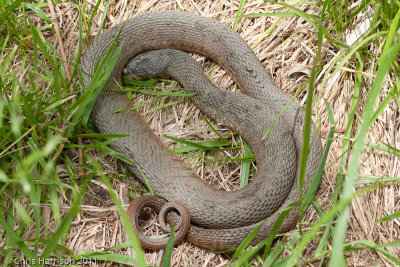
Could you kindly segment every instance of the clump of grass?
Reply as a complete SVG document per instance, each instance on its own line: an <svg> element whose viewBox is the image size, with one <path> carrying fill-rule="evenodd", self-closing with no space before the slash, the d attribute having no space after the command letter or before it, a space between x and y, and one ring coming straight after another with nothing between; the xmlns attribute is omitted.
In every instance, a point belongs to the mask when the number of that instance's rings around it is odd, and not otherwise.
<svg viewBox="0 0 400 267"><path fill-rule="evenodd" d="M101 260L111 260L131 264L145 265L140 246L135 237L132 227L127 227L127 233L133 241L124 246L135 247L136 259L105 251L101 253L84 253L77 256L63 244L64 236L69 232L72 222L80 211L81 200L87 192L87 186L96 173L100 173L104 183L109 186L109 191L121 213L123 221L129 226L127 215L115 195L114 191L95 160L83 150L83 157L91 160L89 164L78 165L74 160L77 137L86 135L79 133L78 128L84 128L89 134L93 131L86 128L91 106L108 77L119 55L120 47L112 55L113 47L100 64L95 73L96 78L85 93L81 94L79 79L74 79L74 90L70 90L70 82L66 80L65 73L57 50L42 37L41 30L51 28L51 22L42 10L43 4L34 5L20 1L2 6L0 34L3 38L1 57L0 104L0 143L2 148L0 154L0 188L3 196L0 201L1 248L0 253L5 265L17 263L23 258L35 266L42 265L50 258L78 260L83 257ZM93 134L94 140L100 140L93 145L80 145L84 148L96 148L118 157L119 156L107 147L108 142L102 142L106 138L118 138L122 135L111 135ZM51 230L44 221L43 204L50 204L53 219L55 223L55 230ZM39 15L47 23L45 27L35 28L26 13L32 16ZM56 169L58 162L64 162L69 178L60 178ZM62 214L59 204L61 199L72 200L70 208L66 214ZM80 13L80 27L79 46L82 47L83 13ZM33 61L33 69L25 68L27 61ZM78 75L78 66L74 67L72 74ZM84 175L78 175L78 169L84 169ZM79 63L81 48L76 57ZM19 63L14 65L16 58Z"/></svg>
<svg viewBox="0 0 400 267"><path fill-rule="evenodd" d="M308 22L318 30L319 56L314 60L319 61L321 38L326 38L341 51L341 55L334 60L328 69L334 69L333 75L341 70L341 67L354 61L358 63L358 71L362 73L364 60L361 55L365 54L366 46L371 42L382 40L385 44L381 53L377 55L379 59L379 66L376 72L373 85L367 96L367 101L364 107L362 115L363 119L357 135L352 144L351 155L348 151L350 147L350 136L354 127L355 110L359 100L360 82L363 78L360 73L356 75L356 81L349 118L345 133L346 138L343 147L343 153L341 159L341 173L347 168L347 173L339 176L336 185L332 207L326 212L320 212L320 219L307 231L301 234L294 247L288 247L292 254L284 260L276 260L273 265L291 266L299 264L302 260L302 254L309 242L318 235L323 234L316 252L316 256L309 261L320 260L321 267L326 260L331 266L345 265L344 251L359 250L359 243L368 244L362 248L369 247L381 253L395 263L399 265L400 259L383 248L398 245L397 242L377 245L368 240L360 240L354 243L345 243L351 201L358 195L367 193L376 187L377 183L358 192L354 192L362 150L365 145L365 136L370 126L393 98L394 94L389 94L383 102L375 109L375 105L377 98L381 91L383 81L388 75L398 81L398 65L396 61L400 47L400 43L394 41L397 34L400 11L396 13L389 8L399 7L399 3L384 4L372 3L375 13L371 21L371 26L359 40L352 45L344 44L343 32L358 14L365 12L371 2L365 1L360 1L350 10L348 1L340 2L324 1L321 10L321 16L310 15L288 4L281 2L276 3L289 9L291 13L276 13L244 15L244 17L253 17L267 15L285 16L289 15L298 16ZM310 86L306 106L306 117L310 116L312 86ZM336 31L334 36L330 31L334 28L322 26L332 22ZM321 87L331 74L326 72ZM378 25L384 28L386 32L377 32ZM314 71L321 71L321 66L314 65ZM321 206L315 198L313 206ZM391 91L398 91L396 82ZM331 124L334 125L333 116L330 115ZM309 83L314 84L313 74ZM308 144L306 134L304 144ZM281 250L281 246L277 245L276 249ZM397 182L400 178L392 178ZM393 218L398 215L389 216ZM330 133L329 138L333 138ZM332 250L327 248L332 246ZM266 254L267 259L270 254Z"/></svg>

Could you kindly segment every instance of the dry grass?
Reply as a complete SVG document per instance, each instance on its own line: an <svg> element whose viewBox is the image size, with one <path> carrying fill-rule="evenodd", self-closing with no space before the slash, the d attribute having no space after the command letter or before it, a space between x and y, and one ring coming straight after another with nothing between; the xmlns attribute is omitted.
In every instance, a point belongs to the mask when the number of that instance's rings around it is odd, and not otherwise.
<svg viewBox="0 0 400 267"><path fill-rule="evenodd" d="M317 31L299 17L263 17L259 18L240 19L236 31L251 45L272 25L277 22L271 33L253 48L266 70L284 91L292 95L306 80L317 51L316 40ZM67 247L77 254L89 250L100 250L125 242L125 233L116 209L101 181L90 185L81 213L74 221L67 239ZM389 184L384 187L357 198L352 202L347 241L367 239L379 244L400 239L400 222L396 219L380 224L373 224L377 219L400 210L399 196L400 186L393 184ZM354 73L345 70L330 78L324 86L320 86L322 79L317 80L316 94L320 94L328 100L333 110L338 131L328 157L326 172L317 195L319 201L326 210L330 206L339 166L342 149L343 133L339 130L346 127L350 103L354 86ZM111 1L107 15L105 29L132 17L157 10L182 10L202 15L219 21L229 26L233 25L239 5L239 1L131 1ZM190 102L185 102L147 114L146 118L152 129L161 137L165 135L185 138L196 141L215 138L216 136L202 118L197 108ZM394 147L400 147L400 120L396 101L392 101L368 131L368 141L375 143L387 143ZM203 164L193 159L185 158L186 162L191 163L195 171L205 180L217 187L226 190L234 190L238 185L240 174L240 164ZM225 266L229 259L229 255L222 255L196 247L188 243L184 243L173 249L172 266ZM85 151L96 157L109 177L113 177L113 184L126 206L128 202L128 188L137 194L144 193L144 188L131 177L126 177L125 167L112 158L101 156L97 151ZM365 148L359 173L380 176L400 177L399 158L394 155ZM73 63L73 55L77 52L78 26L77 8L73 4L63 3L55 6L69 60ZM347 253L347 264L353 266L393 266L386 257L370 249ZM218 86L235 91L231 78L218 66L209 77ZM247 1L243 14L253 13L272 12L277 8L261 1ZM323 104L313 107L314 122L319 112L319 125L322 133L326 133L329 129L328 117ZM340 51L336 50L326 41L323 45L322 65L326 66ZM145 255L147 263L153 265L159 264L161 253L148 251ZM361 95L365 95L374 80L365 74ZM54 229L50 209L44 206L44 216L49 228ZM311 207L304 217L304 221L318 221L318 216ZM313 258L316 244L311 243L306 251L304 258ZM103 12L98 12L94 19L97 23L93 24L92 33L96 33ZM60 205L65 212L71 203L68 199L60 198ZM372 58L368 64L369 73L373 75L377 62ZM57 46L56 38L50 31L45 37L47 41ZM394 255L400 256L400 248L390 247L386 249ZM199 56L199 60L206 69L213 63ZM215 128L224 133L229 131L223 126L214 123ZM60 164L57 169L61 178L65 173L64 166ZM142 105L141 112L145 113L155 105ZM357 110L356 125L358 123L364 100ZM88 0L86 9L93 9L95 2ZM166 85L166 90L175 90L176 83ZM305 94L300 94L297 101L305 103ZM163 138L166 144L172 147L176 146L170 140ZM388 92L390 82L386 82L383 92ZM141 96L136 101L148 101L147 96ZM122 250L118 253L133 255L131 251ZM377 52L380 47L371 47L371 52ZM34 25L41 25L40 20L34 20ZM351 70L355 70L356 66L346 65ZM317 13L317 10L305 10L309 13ZM309 264L317 266L319 262ZM104 10L103 3L99 10ZM31 236L27 232L25 237Z"/></svg>

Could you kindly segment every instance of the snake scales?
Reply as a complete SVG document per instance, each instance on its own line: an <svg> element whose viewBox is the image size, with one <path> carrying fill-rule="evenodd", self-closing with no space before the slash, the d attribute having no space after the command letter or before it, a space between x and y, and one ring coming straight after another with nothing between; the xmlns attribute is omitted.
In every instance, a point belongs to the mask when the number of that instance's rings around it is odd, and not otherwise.
<svg viewBox="0 0 400 267"><path fill-rule="evenodd" d="M132 159L137 166L127 166L136 176L142 179L138 167L145 174L155 193L167 199L182 202L189 211L192 224L187 237L189 242L209 249L220 250L235 248L260 222L269 217L252 242L260 241L268 235L279 214L279 210L298 199L298 169L302 147L303 123L304 113L299 104L293 102L282 115L264 141L262 137L290 97L274 84L253 52L241 37L229 28L216 21L190 13L170 11L161 11L138 16L111 28L100 35L86 51L81 64L85 89L89 84L97 62L103 58L115 37L120 32L117 46L123 41L122 52L108 80L109 82L97 99L92 111L91 117L99 131L105 133L121 133L130 135L110 144L112 148ZM231 75L244 94L234 93L215 88L209 80L198 74L193 72L192 68L182 67L179 60L172 59L172 63L165 63L163 57L155 60L156 64L162 63L170 66L165 74L175 78L190 92L195 92L194 101L206 114L222 122L246 139L252 148L257 162L257 173L250 184L242 189L232 192L228 192L217 190L205 184L180 160L166 149L159 138L153 133L140 115L134 111L114 112L125 108L130 102L125 95L106 92L115 90L115 84L121 84L121 76L125 66L132 57L149 50L172 49L196 52L208 56L220 64ZM318 165L322 152L321 142L316 127L311 125L310 152L308 157L305 182L305 193ZM295 225L298 219L298 206L286 216L279 231L285 232ZM194 69L199 68L196 62L192 63L182 62L191 65ZM150 61L138 55L139 62Z"/></svg>

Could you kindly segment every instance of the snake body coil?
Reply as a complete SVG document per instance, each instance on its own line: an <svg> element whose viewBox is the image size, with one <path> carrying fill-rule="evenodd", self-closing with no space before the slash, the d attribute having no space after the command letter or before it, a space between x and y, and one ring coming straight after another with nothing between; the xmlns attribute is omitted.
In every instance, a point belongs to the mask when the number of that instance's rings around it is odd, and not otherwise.
<svg viewBox="0 0 400 267"><path fill-rule="evenodd" d="M149 50L166 49L173 49L198 52L215 60L231 75L244 94L231 93L214 87L207 79L198 79L199 75L190 68L183 67L175 60L166 74L173 76L190 92L195 92L194 101L205 113L227 125L248 141L254 152L257 163L257 172L251 183L244 188L233 192L227 192L214 189L203 182L175 156L169 152L137 112L127 111L115 113L128 105L128 98L123 95L106 93L113 88L109 84L99 96L92 111L92 119L100 132L130 134L111 144L112 148L132 159L138 166L128 166L138 177L142 177L137 168L144 172L155 193L171 201L178 201L184 204L189 211L192 224L187 238L191 243L214 250L224 250L234 248L264 219L268 218L252 242L260 241L268 235L279 214L279 210L298 199L298 168L302 146L304 113L298 104L293 102L273 127L267 138L263 140L263 136L278 114L291 98L273 83L252 51L240 36L224 25L204 17L184 12L162 11L139 16L111 28L100 35L87 50L81 64L84 73L93 74L96 64L106 53L116 35L121 32L117 43L123 42L122 52L108 81L112 83L121 83L121 75L126 64L132 57ZM313 124L311 128L310 149L307 164L304 195L314 174L322 153L322 146L316 129ZM279 231L284 233L296 224L298 212L297 206L286 217ZM84 75L83 81L86 88L92 79L89 75Z"/></svg>

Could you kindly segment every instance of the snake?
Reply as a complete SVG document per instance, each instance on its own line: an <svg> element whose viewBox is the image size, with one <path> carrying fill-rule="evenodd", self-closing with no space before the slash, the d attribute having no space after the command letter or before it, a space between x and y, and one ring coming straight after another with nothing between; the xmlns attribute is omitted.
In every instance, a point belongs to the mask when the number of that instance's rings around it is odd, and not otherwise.
<svg viewBox="0 0 400 267"><path fill-rule="evenodd" d="M90 117L99 132L109 134L122 134L127 135L109 143L110 147L129 159L135 164L127 164L127 168L143 183L149 183L154 193L170 201L175 201L185 206L190 216L190 225L186 238L190 243L212 250L227 250L237 248L249 233L259 228L251 243L255 244L268 236L283 209L298 200L300 195L299 169L302 149L305 112L303 108L273 82L254 53L245 41L229 27L213 19L183 11L157 11L134 17L102 32L86 50L81 61L82 80L84 89L92 88L97 81L92 78L100 62L108 53L111 46L115 45L114 51L121 50L104 87L97 93ZM250 183L243 188L230 192L216 189L202 181L179 157L170 152L157 135L153 132L139 113L129 109L130 101L126 95L121 93L122 77L127 63L136 66L157 66L146 68L143 76L165 75L174 78L189 92L195 94L190 98L205 114L225 125L245 139L252 149L256 160L256 172ZM239 87L241 93L220 89L213 85L197 62L186 53L179 51L195 52L210 58L223 67ZM309 150L302 194L306 194L322 155L322 145L316 125L311 122ZM299 205L294 205L279 227L278 233L284 233L293 228L299 220ZM156 249L161 247L150 242L147 248ZM133 218L132 210L128 209L128 214Z"/></svg>

